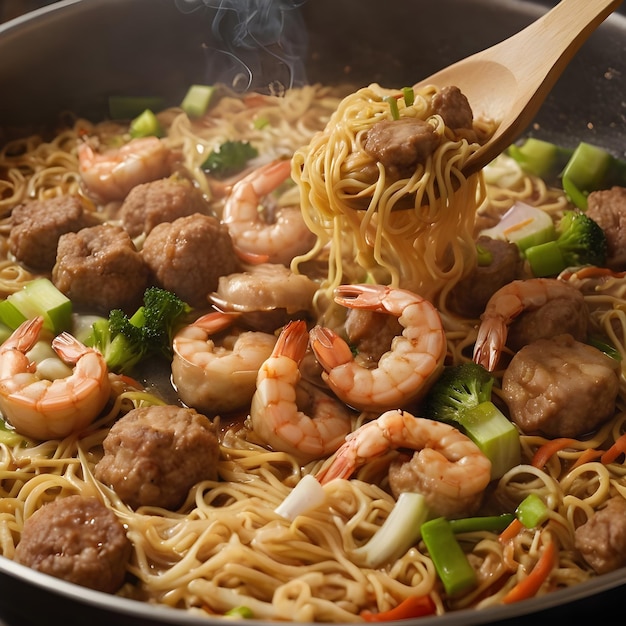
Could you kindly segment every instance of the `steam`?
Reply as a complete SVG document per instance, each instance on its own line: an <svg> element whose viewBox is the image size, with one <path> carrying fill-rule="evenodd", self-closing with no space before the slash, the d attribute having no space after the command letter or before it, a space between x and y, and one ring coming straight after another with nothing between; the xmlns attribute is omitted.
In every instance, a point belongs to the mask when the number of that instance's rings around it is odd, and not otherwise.
<svg viewBox="0 0 626 626"><path fill-rule="evenodd" d="M205 8L214 12L211 30L212 40L206 49L211 80L229 85L237 92L252 91L282 95L286 89L306 84L306 74L303 60L307 45L307 31L299 9L307 0L174 0L180 12L188 13Z"/></svg>

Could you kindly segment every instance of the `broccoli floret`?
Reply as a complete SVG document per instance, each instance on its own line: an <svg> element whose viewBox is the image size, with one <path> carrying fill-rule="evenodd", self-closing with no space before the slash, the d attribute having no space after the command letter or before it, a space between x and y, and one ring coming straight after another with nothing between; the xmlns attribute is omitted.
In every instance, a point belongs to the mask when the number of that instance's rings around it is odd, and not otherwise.
<svg viewBox="0 0 626 626"><path fill-rule="evenodd" d="M608 247L606 236L602 228L592 219L583 212L571 210L565 212L556 229L557 239L525 249L525 254L532 272L536 277L555 276L568 267L575 267L587 265L604 266L606 261Z"/></svg>
<svg viewBox="0 0 626 626"><path fill-rule="evenodd" d="M258 150L247 141L227 141L219 147L219 150L213 151L202 164L202 169L218 177L225 178L242 170L250 159L258 156Z"/></svg>
<svg viewBox="0 0 626 626"><path fill-rule="evenodd" d="M491 479L499 478L512 467L519 464L521 458L519 436L517 429L491 400L494 377L481 365L471 362L446 367L423 401L422 416L454 425L474 441L492 463Z"/></svg>
<svg viewBox="0 0 626 626"><path fill-rule="evenodd" d="M172 360L172 339L185 315L191 311L191 307L171 292L155 287L149 287L144 294L144 303L130 318L120 309L111 310L108 319L103 318L94 323L90 334L85 341L86 345L96 348L102 353L110 370L117 373L128 373L142 361L149 357L159 357Z"/></svg>

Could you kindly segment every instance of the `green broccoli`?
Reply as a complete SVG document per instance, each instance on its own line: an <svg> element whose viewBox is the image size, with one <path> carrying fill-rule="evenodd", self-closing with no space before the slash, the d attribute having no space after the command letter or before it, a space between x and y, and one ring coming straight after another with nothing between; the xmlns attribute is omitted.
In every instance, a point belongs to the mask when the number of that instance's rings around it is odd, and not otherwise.
<svg viewBox="0 0 626 626"><path fill-rule="evenodd" d="M248 161L258 155L258 150L247 141L227 141L220 146L218 150L212 151L202 165L202 169L218 177L225 178L238 172L244 169Z"/></svg>
<svg viewBox="0 0 626 626"><path fill-rule="evenodd" d="M456 426L475 442L492 463L491 479L497 479L520 462L520 443L518 430L491 400L492 390L495 379L484 367L472 362L468 362L457 365L445 367L441 375L431 388L423 401L422 416Z"/></svg>
<svg viewBox="0 0 626 626"><path fill-rule="evenodd" d="M602 228L592 219L582 212L576 210L564 211L563 216L556 228L557 239L526 248L525 255L533 274L537 277L555 276L568 267L576 267L585 265L604 266L608 249L606 236Z"/></svg>
<svg viewBox="0 0 626 626"><path fill-rule="evenodd" d="M103 355L110 370L117 373L129 373L142 361L150 357L158 357L172 360L172 342L173 336L187 313L191 311L191 307L170 291L151 286L144 292L144 303L130 318L120 309L111 310L108 318L97 319L92 325L91 331L84 344L98 349Z"/></svg>

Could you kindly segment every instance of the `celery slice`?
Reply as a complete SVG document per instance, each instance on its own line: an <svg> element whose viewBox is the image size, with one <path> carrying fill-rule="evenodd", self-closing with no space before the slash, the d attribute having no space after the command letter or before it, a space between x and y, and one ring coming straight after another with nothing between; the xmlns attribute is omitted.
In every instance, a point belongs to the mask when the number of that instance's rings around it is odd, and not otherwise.
<svg viewBox="0 0 626 626"><path fill-rule="evenodd" d="M590 192L601 188L612 165L613 157L603 149L581 141L562 172L562 182L564 190L572 202L583 211L587 209L587 197Z"/></svg>
<svg viewBox="0 0 626 626"><path fill-rule="evenodd" d="M160 137L163 136L163 130L159 121L153 111L149 109L145 109L142 113L131 121L129 131L131 137L138 138L152 136Z"/></svg>
<svg viewBox="0 0 626 626"><path fill-rule="evenodd" d="M181 107L189 117L200 117L205 114L215 91L215 87L213 86L195 84L190 86L181 103Z"/></svg>
<svg viewBox="0 0 626 626"><path fill-rule="evenodd" d="M6 300L0 303L0 321L13 330L17 328L23 321L39 316L44 317L44 328L56 334L71 328L72 302L63 293L59 291L48 278L38 278L26 284L24 288L8 296Z"/></svg>
<svg viewBox="0 0 626 626"><path fill-rule="evenodd" d="M556 241L550 241L545 243L528 247L525 252L525 256L532 272L535 277L545 277L556 276L567 267L567 265Z"/></svg>
<svg viewBox="0 0 626 626"><path fill-rule="evenodd" d="M447 594L454 595L464 592L476 586L477 576L466 555L463 551L455 536L449 521L441 517L423 523L421 527L422 538L427 548L436 570L443 584Z"/></svg>
<svg viewBox="0 0 626 626"><path fill-rule="evenodd" d="M491 401L484 401L476 406L465 409L460 414L457 421L465 433L491 461L491 480L497 479L501 477L510 469L520 464L521 458L521 452L519 434L516 427L509 420Z"/></svg>
<svg viewBox="0 0 626 626"><path fill-rule="evenodd" d="M516 515L520 522L527 528L535 528L547 520L549 513L549 509L542 499L537 495L533 493L527 495L518 506L516 510Z"/></svg>
<svg viewBox="0 0 626 626"><path fill-rule="evenodd" d="M552 143L531 137L525 140L523 144L510 146L507 152L510 156L516 160L525 171L540 177L548 181L555 179L562 170L573 153L573 150L560 147Z"/></svg>

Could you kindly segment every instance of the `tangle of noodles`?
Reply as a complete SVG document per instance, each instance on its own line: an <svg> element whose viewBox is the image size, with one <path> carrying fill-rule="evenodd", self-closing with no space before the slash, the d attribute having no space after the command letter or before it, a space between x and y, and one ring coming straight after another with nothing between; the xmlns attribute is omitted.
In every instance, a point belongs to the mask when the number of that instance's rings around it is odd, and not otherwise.
<svg viewBox="0 0 626 626"><path fill-rule="evenodd" d="M199 615L221 615L234 608L246 605L257 619L340 622L362 621L361 611L388 611L409 597L429 595L438 614L469 607L484 608L502 603L505 594L526 577L549 541L556 547L556 564L538 594L576 585L595 576L574 545L574 530L613 496L626 497L626 462L622 455L603 463L601 455L626 433L626 280L621 275L591 275L575 271L564 278L581 289L590 308L593 331L608 338L623 356L616 414L594 433L553 453L542 468L532 465L533 456L549 439L521 433L522 462L489 487L479 514L510 512L531 492L540 495L550 508L549 519L537 529L524 529L504 543L495 532L470 532L460 537L479 579L473 591L449 598L444 592L422 541L392 562L373 569L353 559L353 551L374 535L394 508L386 470L396 451L360 468L350 480L337 480L326 485L327 504L289 522L274 511L304 475L316 473L328 459L322 458L302 465L292 455L268 449L251 431L243 415L212 416L220 441L219 480L198 482L175 512L151 506L130 510L113 490L94 478L94 467L103 454L102 443L113 422L135 407L163 404L172 390L150 385L140 392L113 375L111 399L103 413L87 430L61 439L40 442L21 437L0 443L0 554L12 559L26 519L48 502L74 494L95 495L119 517L133 546L128 578L118 595L186 610ZM469 360L478 320L461 318L448 308L446 294L475 265L475 216L499 216L518 199L544 209L556 218L569 206L564 195L502 157L483 172L466 178L461 172L464 161L493 127L475 120L475 131L455 136L428 107L435 87L417 93L411 108L399 101L400 115L426 118L441 137L439 147L410 178L390 181L384 168L374 163L375 177L365 180L358 172L371 170L372 160L362 149L363 135L375 121L390 118L386 96L397 93L374 85L347 96L320 85L291 90L283 98L251 94L241 97L224 91L206 116L192 121L177 107L158 113L167 147L181 155L181 167L202 191L219 217L230 182L207 177L201 166L208 153L228 140L249 140L260 152L250 168L275 158L293 156L292 173L299 187L287 189L278 203L301 203L307 223L319 240L312 252L293 260L292 269L304 273L318 256L328 267L319 283L314 320L327 316L328 294L338 283L373 280L413 290L434 301L444 321L450 365ZM24 201L77 193L103 220L114 219L116 207L98 205L84 194L78 170L77 147L86 138L107 145L129 140L127 124L107 122L96 124L80 119L50 139L31 137L7 144L0 152L0 208L4 221L0 290L6 296L34 278L6 253L11 210ZM353 429L377 416L354 412Z"/></svg>

